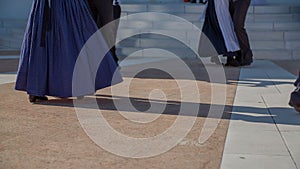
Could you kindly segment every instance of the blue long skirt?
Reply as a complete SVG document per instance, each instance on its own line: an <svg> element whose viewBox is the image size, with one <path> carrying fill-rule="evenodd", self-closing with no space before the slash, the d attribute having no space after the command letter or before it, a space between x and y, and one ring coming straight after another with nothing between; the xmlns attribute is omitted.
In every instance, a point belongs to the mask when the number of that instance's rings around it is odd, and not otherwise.
<svg viewBox="0 0 300 169"><path fill-rule="evenodd" d="M21 50L20 60L15 90L27 91L28 94L36 96L45 96L45 95L61 97L70 97L75 96L72 90L72 84L74 68L78 57L81 50L87 41L98 29L84 0L51 0L50 5L47 0L34 0L31 12L29 18ZM96 90L120 83L122 79L117 69L117 66L112 57L111 53L107 53L101 63L97 71L94 89ZM104 48L108 44L104 43L98 45ZM79 93L82 95L91 93ZM112 79L114 72L116 76Z"/></svg>

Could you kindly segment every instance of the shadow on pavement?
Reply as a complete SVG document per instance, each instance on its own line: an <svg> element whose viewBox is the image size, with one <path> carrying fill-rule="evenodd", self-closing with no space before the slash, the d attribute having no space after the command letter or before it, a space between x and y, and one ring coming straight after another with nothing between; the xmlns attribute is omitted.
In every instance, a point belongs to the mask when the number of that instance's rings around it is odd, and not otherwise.
<svg viewBox="0 0 300 169"><path fill-rule="evenodd" d="M197 103L183 102L168 100L169 101L159 100L150 100L142 98L130 97L131 104L132 102L133 107L127 105L120 107L116 108L114 102L122 102L127 100L129 98L119 96L100 95L96 95L97 105L94 105L95 98L90 97L86 97L82 100L78 100L76 106L80 108L92 109L107 110L123 112L142 113L158 114L177 115L180 110L180 107L184 104L195 106L199 106L199 111L197 117L207 117L211 105L202 103L201 104ZM261 123L268 123L272 124L275 122L269 118L271 117L281 120L276 120L276 124L296 125L300 125L299 115L295 113L295 117L299 120L294 120L286 119L286 112L290 112L292 108L286 108L274 107L266 109L262 108L253 107L235 106L225 105L224 113L223 114L222 119L230 119L233 107L235 109L234 116L231 120L238 120L250 122ZM40 105L51 106L74 107L73 99L54 99L45 102L41 102L35 103ZM163 113L154 111L150 112L146 111L152 106L166 106ZM193 116L194 113L190 112L184 112L181 116ZM276 112L275 114L271 114L267 112ZM221 104L216 106L222 106Z"/></svg>

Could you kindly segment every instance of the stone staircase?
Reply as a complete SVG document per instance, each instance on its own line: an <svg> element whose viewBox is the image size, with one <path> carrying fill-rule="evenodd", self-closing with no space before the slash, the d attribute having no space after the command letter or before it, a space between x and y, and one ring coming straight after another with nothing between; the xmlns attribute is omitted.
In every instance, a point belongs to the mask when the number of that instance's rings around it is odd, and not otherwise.
<svg viewBox="0 0 300 169"><path fill-rule="evenodd" d="M246 26L248 31L254 53L256 59L300 59L300 6L291 5L283 6L275 5L269 6L261 5L255 6L256 5L250 7L248 13ZM126 17L121 21L121 25L118 37L134 32L140 32L145 29L151 30L168 31L177 36L185 36L185 38L190 44L194 43L198 43L199 39L198 33L204 23L200 20L200 16L205 6L194 4L133 4L125 4L123 7L123 16L129 15L138 12L161 12L170 14L181 17L192 23L195 27L186 26L178 21L173 21L173 17L157 18L152 16L141 18L126 19ZM181 57L196 57L186 46L169 38L152 35L142 34L125 40L118 45L118 52L120 57L124 57L137 51L143 51L144 48L161 48L172 52ZM134 56L141 57L155 57L148 53L139 52L139 53Z"/></svg>
<svg viewBox="0 0 300 169"><path fill-rule="evenodd" d="M250 37L251 43L254 53L256 59L300 59L300 5L254 5L249 8L246 26ZM169 3L160 4L154 3L135 3L131 4L122 4L123 11L122 16L124 16L121 22L118 34L119 39L129 34L141 32L144 30L158 30L161 32L167 32L183 38L190 44L198 43L199 38L197 29L201 28L203 23L199 18L205 6L199 4ZM188 58L197 56L192 51L187 48L187 44L177 41L169 37L159 35L147 34L139 34L121 41L118 45L118 53L119 57L123 58L136 52L133 56L138 57L164 57L160 52L146 52L145 48L158 48L170 51L181 57ZM22 40L26 23L24 20L0 20L0 55L17 54L19 50ZM127 17L131 14L144 12L157 12L170 14L167 16L158 18L153 15L149 15L142 17ZM185 19L195 26L187 26L182 22L175 21L173 15Z"/></svg>

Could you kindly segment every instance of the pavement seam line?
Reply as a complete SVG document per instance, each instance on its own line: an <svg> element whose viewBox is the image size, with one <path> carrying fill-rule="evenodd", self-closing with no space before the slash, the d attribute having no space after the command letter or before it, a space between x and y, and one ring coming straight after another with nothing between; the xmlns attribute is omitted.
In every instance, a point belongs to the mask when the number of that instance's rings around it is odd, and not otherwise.
<svg viewBox="0 0 300 169"><path fill-rule="evenodd" d="M268 72L265 72L265 75L271 80L272 80L272 82L275 88L278 92L280 94L282 94L280 90L277 85L272 79L269 75ZM266 104L265 100L263 100L265 104ZM267 109L267 105L265 105L266 107ZM261 97L262 97L262 96L261 95ZM270 113L270 112L269 111L269 113ZM275 124L276 124L276 123L275 122Z"/></svg>
<svg viewBox="0 0 300 169"><path fill-rule="evenodd" d="M264 104L266 108L272 119L272 120L274 123L278 132L279 132L281 138L289 154L291 159L292 159L293 163L296 168L296 169L300 169L297 167L297 164L293 156L292 155L291 151L290 151L285 139L284 138L281 131L280 130L277 123L276 122L276 121L273 116L273 115L269 109L267 105L266 101L263 97L262 95L260 96L263 101Z"/></svg>

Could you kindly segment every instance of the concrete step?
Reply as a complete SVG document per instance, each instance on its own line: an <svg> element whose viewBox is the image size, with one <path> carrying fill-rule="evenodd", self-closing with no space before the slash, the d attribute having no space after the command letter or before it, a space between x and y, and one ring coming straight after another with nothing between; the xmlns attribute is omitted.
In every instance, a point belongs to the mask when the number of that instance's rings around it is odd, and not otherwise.
<svg viewBox="0 0 300 169"><path fill-rule="evenodd" d="M173 31L174 36L184 40L185 44L169 38L163 36L151 34L140 34L127 39L118 44L118 55L122 58L133 54L136 57L164 57L157 53L154 55L146 55L142 52L143 53L134 54L138 51L143 51L149 49L157 48L166 50L172 52L178 56L184 58L195 58L197 55L190 50L188 46L192 44L194 45L199 43L199 38L195 32L187 32ZM253 50L254 54L257 59L273 59L277 60L292 59L300 59L300 52L298 51L300 48L300 36L297 31L291 32L285 32L281 31L275 32L264 32L250 31L249 33L251 41L251 46ZM133 31L129 29L128 32Z"/></svg>
<svg viewBox="0 0 300 169"><path fill-rule="evenodd" d="M300 60L300 51L299 49L291 50L287 49L279 50L281 49L261 50L255 50L254 48L253 53L255 57L255 58L259 59L263 59L280 60Z"/></svg>
<svg viewBox="0 0 300 169"><path fill-rule="evenodd" d="M270 24L266 23L262 24L254 23L256 24L247 24L247 29L249 33L250 38L252 41L263 40L272 40L276 41L285 40L285 41L290 40L299 40L300 36L298 31L300 28L300 23L278 24ZM177 22L159 23L135 22L128 22L125 26L121 26L119 32L119 36L135 33L140 32L146 29L157 30L160 32L168 32L168 34L173 34L174 36L183 38L187 40L192 40L198 38L198 36L194 36L200 33L195 29L189 25L183 24L185 23L179 24ZM15 40L22 41L24 35L24 30L20 28L9 29L10 33L9 35L1 33L0 37L2 40L2 46L4 41L10 40L17 41ZM151 34L140 38L157 38L155 37L151 37ZM6 32L6 29L2 28L0 32ZM201 23L197 26L201 27Z"/></svg>
<svg viewBox="0 0 300 169"><path fill-rule="evenodd" d="M177 3L175 4L196 5L200 5L198 4L185 3L181 0L125 0L127 1L122 1L125 5L125 3L128 4L169 4L173 3L171 4ZM260 5L285 5L289 4L292 5L299 4L300 2L297 0L251 0L251 5L255 6Z"/></svg>
<svg viewBox="0 0 300 169"><path fill-rule="evenodd" d="M250 41L251 47L254 50L279 50L277 49L282 50L287 49L285 45L285 42L283 41Z"/></svg>
<svg viewBox="0 0 300 169"><path fill-rule="evenodd" d="M26 20L14 19L1 19L0 22L0 27L5 28L21 28L25 29L26 25L27 25L27 21Z"/></svg>
<svg viewBox="0 0 300 169"><path fill-rule="evenodd" d="M299 31L288 31L284 32L284 39L287 40L299 40L300 39L300 35Z"/></svg>
<svg viewBox="0 0 300 169"><path fill-rule="evenodd" d="M247 22L274 22L272 23L280 22L284 22L282 23L289 22L299 22L300 20L300 14L256 14L254 15L248 15L247 18Z"/></svg>
<svg viewBox="0 0 300 169"><path fill-rule="evenodd" d="M186 45L180 41L169 38L147 38L133 37L125 40L119 43L119 47L124 48L128 47L145 48L158 48L163 47L170 48L174 47L175 48L183 48L187 45L192 44L198 44L199 42L199 38L190 39L183 41L187 44ZM274 40L265 39L261 40L251 40L250 42L253 49L290 49L292 50L300 48L300 40L286 40L288 41L280 40ZM149 36L151 35L146 35Z"/></svg>
<svg viewBox="0 0 300 169"><path fill-rule="evenodd" d="M200 20L201 14L191 14L179 13L175 13L173 14L169 14L169 16L161 17L163 16L158 17L153 14L145 16L139 17L141 18L130 16L130 19L126 19L129 14L124 14L122 15L124 20L129 21L147 21L145 22L157 21L155 22L161 21L166 22L170 21L174 21L175 19L180 20L175 17L179 17L182 18L191 22L203 22ZM247 15L247 22L249 23L258 22L274 22L272 23L279 22L285 22L283 23L290 22L299 22L300 20L300 14L258 14L254 15L251 14Z"/></svg>
<svg viewBox="0 0 300 169"><path fill-rule="evenodd" d="M19 55L20 51L19 47L18 49L8 48L10 47L0 45L0 56L15 55Z"/></svg>
<svg viewBox="0 0 300 169"><path fill-rule="evenodd" d="M128 0L124 1L121 1L128 4L137 4L152 3L160 3L158 4L165 3L163 4L172 3L183 3L183 1L181 0Z"/></svg>
<svg viewBox="0 0 300 169"><path fill-rule="evenodd" d="M251 46L257 58L264 59L276 58L277 59L287 59L300 57L300 52L297 50L300 49L300 35L295 32L249 32L250 37L251 41ZM170 51L181 57L197 57L192 51L186 49L188 44L198 43L199 38L192 38L188 39L186 33L179 36L186 39L187 45L181 42L157 35L146 34L142 34L125 40L118 45L118 54L122 57L130 55L133 53L144 49L155 48L166 49L164 50ZM14 54L19 52L17 52L21 45L21 39L16 39L9 37L0 37L0 45L1 45L9 49L9 52L5 51L4 52L8 53L10 52ZM151 57L148 55L144 55L141 57ZM268 39L264 39L265 37L269 37ZM264 37L260 36L264 34ZM189 35L192 36L192 34Z"/></svg>
<svg viewBox="0 0 300 169"><path fill-rule="evenodd" d="M254 49L253 52L255 60L256 59L277 60L299 60L300 58L300 50L298 50L292 51L294 50L279 49L273 50L275 49L269 50L268 49L262 50L258 50ZM117 51L118 56L120 60L122 60L128 56L138 58L155 58L157 57L162 58L167 57L171 57L170 54L166 54L166 52L163 53L154 49L133 48L118 48ZM189 49L185 48L180 49L172 48L164 48L162 49L172 53L177 56L181 58L195 58L199 56Z"/></svg>
<svg viewBox="0 0 300 169"><path fill-rule="evenodd" d="M199 4L188 4L190 3L184 4L180 3L177 3L173 4L122 4L123 13L124 12L158 12L175 13L179 13L177 12L184 13L199 13L203 12L204 6L205 5ZM300 13L299 4L295 5L284 4L282 5L268 5L250 6L248 12L248 13L253 14L281 14L296 13Z"/></svg>
<svg viewBox="0 0 300 169"><path fill-rule="evenodd" d="M253 49L258 50L284 49L295 50L300 48L300 42L299 35L293 37L292 35L297 32L286 32L288 33L280 32L250 32L249 35L250 35L251 45ZM137 48L185 48L186 46L185 44L176 40L157 35L149 34L145 34L129 38L121 42L118 46L121 48L128 48L132 47ZM4 37L0 37L0 45L5 46L12 48L20 48L22 40L21 38L15 38L6 36ZM198 37L189 38L183 34L178 38L181 39L188 44L186 45L196 44L200 41ZM179 36L176 35L175 38ZM264 35L265 36L259 36Z"/></svg>
<svg viewBox="0 0 300 169"><path fill-rule="evenodd" d="M162 58L167 57L171 57L170 54L171 53L181 58L195 58L198 56L193 51L187 48L172 48L162 47L158 48L161 50L155 49L150 49L138 48L128 47L126 48L117 48L117 54L118 56L121 60L127 57L127 56L141 58L152 58L157 57ZM160 51L163 50L168 51L169 54L163 53Z"/></svg>
<svg viewBox="0 0 300 169"><path fill-rule="evenodd" d="M10 28L8 31L8 33L11 37L21 39L23 39L25 31L25 29L21 28Z"/></svg>
<svg viewBox="0 0 300 169"><path fill-rule="evenodd" d="M12 49L8 47L4 46L0 46L0 59L2 55L3 56L9 56L14 55L19 56L20 54L20 50L18 49Z"/></svg>
<svg viewBox="0 0 300 169"><path fill-rule="evenodd" d="M288 49L294 50L299 49L300 49L300 41L296 40L292 41L286 41L285 44L285 48Z"/></svg>
<svg viewBox="0 0 300 169"><path fill-rule="evenodd" d="M299 22L300 20L300 15L298 12L297 14L293 13L294 14L248 14L246 18L247 22ZM158 18L152 15L157 13L150 12L151 15L145 16L138 18L134 18L130 20L135 21L170 21L174 20L172 17L178 17L182 18L191 22L200 21L200 19L202 15L201 13L164 13L165 15L169 14L171 17L160 17ZM123 13L122 16L123 19L126 19L127 15L128 16L132 17L132 14L141 14L139 13Z"/></svg>
<svg viewBox="0 0 300 169"><path fill-rule="evenodd" d="M5 28L0 28L0 35L7 34L7 29Z"/></svg>
<svg viewBox="0 0 300 169"><path fill-rule="evenodd" d="M174 30L192 30L196 28L191 24L186 22L176 21L137 21L125 20L121 20L120 25L120 29L128 28L133 29L153 29ZM247 30L264 31L282 31L287 30L289 31L300 30L300 22L247 22L246 25ZM203 22L198 21L200 22L193 22L193 23L196 27L201 29Z"/></svg>
<svg viewBox="0 0 300 169"><path fill-rule="evenodd" d="M4 46L15 49L20 49L23 39L21 38L16 38L11 36L5 35L7 36L0 36L0 46Z"/></svg>
<svg viewBox="0 0 300 169"><path fill-rule="evenodd" d="M257 49L298 49L300 42L300 37L299 33L295 31L293 32L284 32L280 31L276 32L261 32L249 31L249 38L252 45L252 48ZM119 44L120 47L134 47L141 48L160 47L158 46L167 47L180 47L183 45L175 43L171 38L166 38L162 35L148 34L142 34L129 38ZM200 33L195 31L187 32L182 32L178 31L173 33L164 34L174 39L178 39L187 44L190 45L199 43ZM119 36L118 35L118 40L125 39ZM123 37L126 35L123 33Z"/></svg>
<svg viewBox="0 0 300 169"><path fill-rule="evenodd" d="M300 40L300 35L299 31L261 31L249 30L248 33L250 40L255 41L260 41L258 40L265 41L277 41ZM160 32L161 34L170 35L170 36L185 40L199 40L199 37L201 33L199 30L166 30L152 29L147 32L153 31L154 32ZM140 34L136 36L136 38L145 39L159 39L164 37L150 34L141 34L141 29L137 29L123 28L119 29L117 38L120 39L127 36L134 34Z"/></svg>
<svg viewBox="0 0 300 169"><path fill-rule="evenodd" d="M251 28L247 27L249 31L249 36L253 49L295 49L299 48L300 40L300 35L298 31L291 29L291 31L282 30L278 31L267 31L265 24L258 30L256 24L256 28L252 27ZM178 24L174 23L167 23L160 25L153 25L151 30L159 30L159 32L163 33L165 32L174 36L175 37L182 39L186 42L193 43L198 43L200 35L200 32L195 30L191 27L187 27L182 30L186 25L184 24L178 27ZM160 38L160 36L148 34L145 34L131 38L120 44L121 47L133 47L144 48L155 47L155 45L160 44L164 47L170 47L179 46L173 41ZM23 34L21 29L16 29L12 31L10 35L4 34L0 34L0 45L7 46L13 48L20 48L23 38ZM119 31L119 35L122 37L133 33L141 32L141 30L147 29L151 26L148 27L144 24L144 28L136 29L127 28L125 29L121 28ZM176 29L169 30L173 27ZM295 28L299 28L296 25ZM136 23L136 28L138 27ZM286 27L288 25L283 25ZM164 31L161 30L164 28ZM269 26L271 27L275 25ZM256 31L261 30L263 31Z"/></svg>

